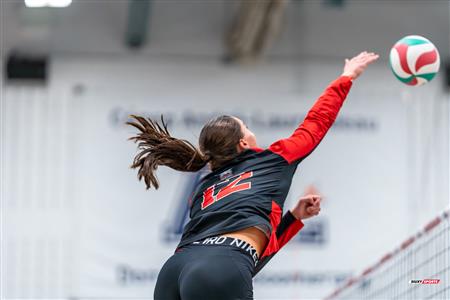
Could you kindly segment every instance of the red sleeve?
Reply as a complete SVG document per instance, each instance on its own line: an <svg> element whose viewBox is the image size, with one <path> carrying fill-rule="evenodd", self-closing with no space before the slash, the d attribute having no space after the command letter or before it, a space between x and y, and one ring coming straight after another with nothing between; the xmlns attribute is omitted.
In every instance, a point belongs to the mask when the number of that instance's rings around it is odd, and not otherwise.
<svg viewBox="0 0 450 300"><path fill-rule="evenodd" d="M271 224L273 228L273 231L270 237L269 242L259 260L256 266L254 275L256 275L272 258L289 240L297 234L299 230L303 228L304 225L301 220L295 218L290 211L286 212L284 216L281 219L281 208L272 200L272 211L270 215Z"/></svg>
<svg viewBox="0 0 450 300"><path fill-rule="evenodd" d="M276 233L278 240L279 247L281 248L294 236L298 233L300 229L302 229L304 225L301 220L296 219L289 210L288 210L283 217L279 225L278 226Z"/></svg>
<svg viewBox="0 0 450 300"><path fill-rule="evenodd" d="M280 155L290 163L303 158L310 154L320 142L334 122L343 103L352 85L352 81L350 77L346 76L341 76L330 84L309 111L305 119L289 138L279 140L270 146L269 150Z"/></svg>

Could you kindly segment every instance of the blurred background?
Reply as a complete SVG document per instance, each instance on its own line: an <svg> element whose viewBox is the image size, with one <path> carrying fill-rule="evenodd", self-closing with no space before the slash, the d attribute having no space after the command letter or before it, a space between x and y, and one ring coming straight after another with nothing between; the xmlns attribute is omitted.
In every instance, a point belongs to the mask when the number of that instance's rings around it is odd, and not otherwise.
<svg viewBox="0 0 450 300"><path fill-rule="evenodd" d="M219 114L231 114L242 118L256 135L261 148L276 140L290 135L326 86L342 72L344 60L365 50L377 52L382 57L356 81L334 126L314 153L300 164L284 209L289 209L306 192L320 193L324 199L321 215L306 222L305 229L278 254L254 280L255 299L322 299L419 231L449 206L449 177L450 1L264 0L242 1L234 0L0 0L1 6L1 295L2 299L151 299L158 271L174 250L188 217L187 199L200 174L181 173L165 168L159 168L160 190L147 190L129 167L136 152L136 145L127 140L135 131L124 125L131 113L158 119L163 113L173 135L196 143L201 128L208 119ZM435 44L441 55L441 69L432 82L420 87L410 87L396 80L389 67L389 50L398 39L411 34L423 35ZM431 262L447 271L437 276L443 282L437 287L449 292L449 259ZM426 278L433 274L419 272L405 276L405 281ZM436 244L430 251L432 258L444 248ZM446 294L435 294L435 298L444 299Z"/></svg>

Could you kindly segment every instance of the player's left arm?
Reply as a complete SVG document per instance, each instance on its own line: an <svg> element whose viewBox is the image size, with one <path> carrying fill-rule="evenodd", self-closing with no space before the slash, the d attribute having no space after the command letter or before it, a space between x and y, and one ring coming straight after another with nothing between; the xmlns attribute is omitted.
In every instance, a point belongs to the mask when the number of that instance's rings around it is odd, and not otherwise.
<svg viewBox="0 0 450 300"><path fill-rule="evenodd" d="M295 236L298 232L304 225L302 221L303 220L310 218L319 214L320 210L321 197L318 195L305 195L299 199L296 205L284 215L277 229L277 234L278 244L281 249L293 236Z"/></svg>
<svg viewBox="0 0 450 300"><path fill-rule="evenodd" d="M304 225L302 221L311 217L315 216L319 214L320 210L321 197L317 195L307 195L300 198L296 205L290 210L285 213L280 222L276 230L276 234L279 248L277 252L302 229ZM256 275L272 258L276 253L273 253L268 256L263 256L256 266L254 275Z"/></svg>

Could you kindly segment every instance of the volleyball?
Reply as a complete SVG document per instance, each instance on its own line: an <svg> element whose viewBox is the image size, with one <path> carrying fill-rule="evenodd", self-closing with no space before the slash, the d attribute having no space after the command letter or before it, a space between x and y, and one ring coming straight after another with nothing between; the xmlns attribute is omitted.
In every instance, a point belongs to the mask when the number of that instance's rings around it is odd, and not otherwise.
<svg viewBox="0 0 450 300"><path fill-rule="evenodd" d="M440 62L439 52L432 42L422 36L414 35L410 35L401 39L395 43L390 52L390 63L391 69L396 77L402 82L408 85L415 86L422 85L432 80L438 71L439 70Z"/></svg>

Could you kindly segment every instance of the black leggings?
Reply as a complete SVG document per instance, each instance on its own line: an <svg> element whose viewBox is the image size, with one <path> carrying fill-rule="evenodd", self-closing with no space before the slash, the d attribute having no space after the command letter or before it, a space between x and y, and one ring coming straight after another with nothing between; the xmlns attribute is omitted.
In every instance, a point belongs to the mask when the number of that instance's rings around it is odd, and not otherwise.
<svg viewBox="0 0 450 300"><path fill-rule="evenodd" d="M191 244L181 248L172 256L166 262L159 273L154 293L154 300L220 300L243 299L253 299L253 293L252 278L254 271L254 262L250 254L236 247L228 245L200 245Z"/></svg>

